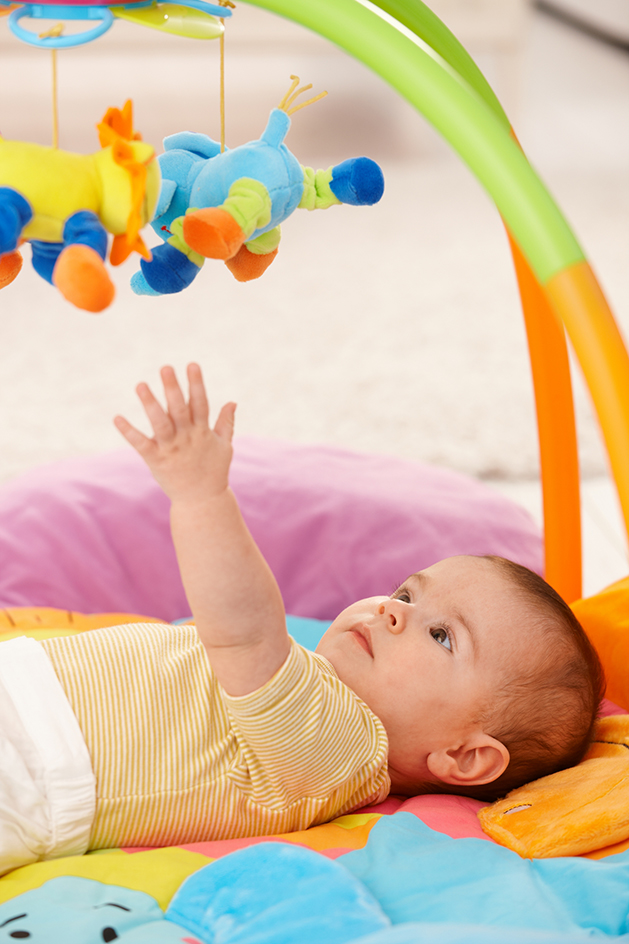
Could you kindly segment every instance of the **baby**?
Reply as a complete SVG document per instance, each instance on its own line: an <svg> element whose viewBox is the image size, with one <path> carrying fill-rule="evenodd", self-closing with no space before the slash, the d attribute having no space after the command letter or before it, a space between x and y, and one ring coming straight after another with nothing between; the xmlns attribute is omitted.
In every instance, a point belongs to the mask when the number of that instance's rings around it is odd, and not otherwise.
<svg viewBox="0 0 629 944"><path fill-rule="evenodd" d="M0 870L35 860L102 847L167 845L301 830L395 794L444 791L491 800L523 783L579 761L587 746L603 689L599 661L571 610L539 576L502 558L462 556L448 559L409 577L391 596L377 596L352 604L335 619L313 654L290 640L278 585L247 529L228 484L235 404L224 405L212 430L200 367L188 367L189 397L185 398L171 367L162 369L167 413L144 383L137 390L155 435L150 439L121 417L114 419L118 430L140 454L171 501L171 531L195 625L133 624L38 642L20 639L2 644L0 706L24 759L17 814L10 818L4 796L0 798Z"/></svg>

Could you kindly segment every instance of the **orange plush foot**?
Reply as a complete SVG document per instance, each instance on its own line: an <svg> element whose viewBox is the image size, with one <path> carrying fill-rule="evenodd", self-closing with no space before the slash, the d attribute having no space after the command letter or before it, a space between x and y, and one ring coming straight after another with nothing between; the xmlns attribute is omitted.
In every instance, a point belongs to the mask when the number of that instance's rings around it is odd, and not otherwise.
<svg viewBox="0 0 629 944"><path fill-rule="evenodd" d="M18 275L22 267L22 258L19 252L16 250L3 254L0 258L0 289L4 288L12 282Z"/></svg>
<svg viewBox="0 0 629 944"><path fill-rule="evenodd" d="M96 251L86 245L74 244L65 248L59 256L53 272L53 282L66 299L80 309L96 313L108 307L114 298L115 290L102 260Z"/></svg>
<svg viewBox="0 0 629 944"><path fill-rule="evenodd" d="M245 282L259 278L271 264L277 255L278 248L267 254L255 254L249 251L247 247L243 245L235 256L225 261L227 267L238 281Z"/></svg>
<svg viewBox="0 0 629 944"><path fill-rule="evenodd" d="M227 211L219 207L211 207L192 212L185 216L183 224L183 234L185 242L196 252L205 257L226 260L236 255L246 238L241 228Z"/></svg>

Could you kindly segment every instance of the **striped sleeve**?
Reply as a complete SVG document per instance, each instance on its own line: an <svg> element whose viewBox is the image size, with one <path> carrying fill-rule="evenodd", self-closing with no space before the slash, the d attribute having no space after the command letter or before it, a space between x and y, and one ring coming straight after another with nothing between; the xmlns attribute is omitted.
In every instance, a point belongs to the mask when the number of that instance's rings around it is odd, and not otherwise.
<svg viewBox="0 0 629 944"><path fill-rule="evenodd" d="M378 802L386 796L390 787L387 769L388 742L382 723L370 710L336 675L327 660L308 651L293 641L290 654L278 673L261 688L245 696L235 697L222 694L246 767L253 801L266 806L289 806L298 800L327 798L336 809L346 811L369 802Z"/></svg>

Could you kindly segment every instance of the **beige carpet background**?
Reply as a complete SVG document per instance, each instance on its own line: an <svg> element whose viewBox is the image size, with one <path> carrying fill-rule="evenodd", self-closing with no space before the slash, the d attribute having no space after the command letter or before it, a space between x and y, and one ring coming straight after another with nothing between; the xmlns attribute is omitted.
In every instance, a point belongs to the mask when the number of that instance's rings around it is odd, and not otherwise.
<svg viewBox="0 0 629 944"><path fill-rule="evenodd" d="M75 310L33 273L27 260L20 278L0 295L0 481L42 462L122 446L110 419L117 411L141 421L132 388L141 379L155 384L159 365L197 360L204 366L213 403L238 400L238 431L311 442L318 441L437 462L487 478L526 479L537 475L537 449L526 347L510 258L497 212L471 175L410 107L365 68L316 36L241 3L228 42L228 144L260 136L270 108L283 96L291 71L331 93L326 100L296 115L288 143L302 162L324 166L362 152L382 162L387 186L381 205L371 208L336 207L324 213L297 213L286 223L279 257L260 281L240 286L220 263L208 262L193 287L181 295L154 300L136 298L127 287L134 261L116 271L117 301L98 317ZM574 227L604 285L624 330L629 329L629 57L535 12L529 19L509 62L482 50L478 60L507 103L522 143ZM217 136L217 45L178 40L120 23L103 40L60 56L61 146L89 151L98 148L93 126L107 107L134 97L137 127L154 143L175 130L202 130ZM17 43L0 19L0 130L7 137L50 141L48 56ZM577 392L584 474L598 475L606 468L585 394Z"/></svg>

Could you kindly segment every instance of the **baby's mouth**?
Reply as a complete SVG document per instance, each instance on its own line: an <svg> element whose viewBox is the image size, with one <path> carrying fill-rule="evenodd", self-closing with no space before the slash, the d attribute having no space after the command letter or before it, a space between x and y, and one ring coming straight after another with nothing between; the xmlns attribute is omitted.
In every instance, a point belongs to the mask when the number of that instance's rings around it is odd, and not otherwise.
<svg viewBox="0 0 629 944"><path fill-rule="evenodd" d="M361 647L373 658L373 652L371 642L371 637L369 629L365 626L358 626L352 628L350 631L353 636Z"/></svg>

